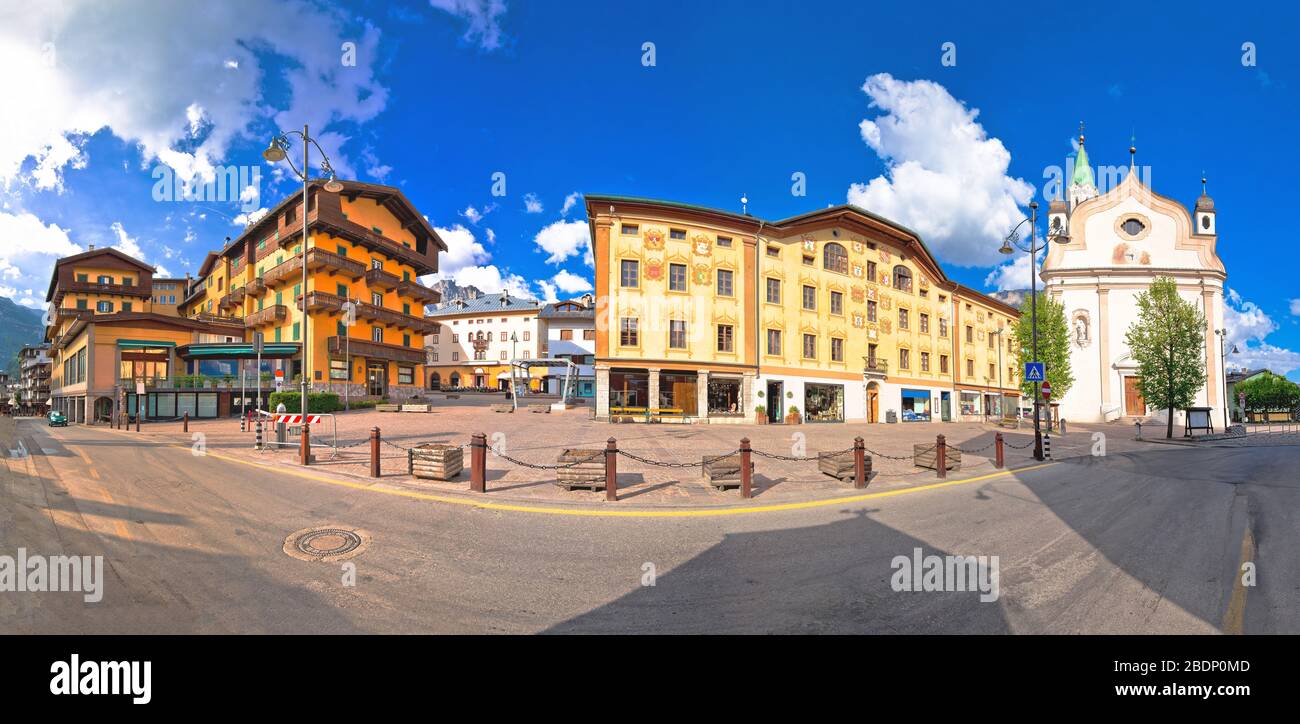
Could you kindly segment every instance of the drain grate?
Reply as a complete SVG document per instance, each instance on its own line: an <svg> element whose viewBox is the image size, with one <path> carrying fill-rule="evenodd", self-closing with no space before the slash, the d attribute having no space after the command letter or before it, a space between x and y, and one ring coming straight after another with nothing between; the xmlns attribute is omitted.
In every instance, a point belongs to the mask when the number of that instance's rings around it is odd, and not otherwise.
<svg viewBox="0 0 1300 724"><path fill-rule="evenodd" d="M288 555L302 560L328 562L344 560L354 557L363 552L370 542L370 536L365 531L339 526L321 526L297 531L289 535L284 541L284 550Z"/></svg>

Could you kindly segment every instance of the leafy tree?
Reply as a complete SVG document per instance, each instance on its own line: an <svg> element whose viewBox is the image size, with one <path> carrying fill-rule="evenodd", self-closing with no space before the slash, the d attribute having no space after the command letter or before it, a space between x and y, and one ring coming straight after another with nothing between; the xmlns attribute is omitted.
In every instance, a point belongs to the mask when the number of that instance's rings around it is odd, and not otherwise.
<svg viewBox="0 0 1300 724"><path fill-rule="evenodd" d="M1126 341L1140 373L1138 388L1146 402L1156 408L1167 410L1167 438L1172 438L1174 410L1190 405L1196 393L1206 382L1205 357L1206 317L1192 302L1181 299L1173 278L1162 277L1154 280L1148 290L1137 297L1138 317L1126 334Z"/></svg>
<svg viewBox="0 0 1300 724"><path fill-rule="evenodd" d="M1246 410L1252 412L1261 412L1290 411L1300 405L1300 386L1284 377L1269 372L1265 372L1236 386L1236 392L1246 395Z"/></svg>
<svg viewBox="0 0 1300 724"><path fill-rule="evenodd" d="M1019 318L1014 333L1019 348L1018 357L1022 372L1026 362L1041 361L1045 363L1047 379L1051 385L1053 398L1063 398L1073 384L1074 380L1070 364L1069 331L1063 304L1053 300L1041 293L1037 294L1038 359L1034 361L1033 352L1031 301L1028 295L1021 305ZM1022 381L1021 392L1032 398L1034 394L1034 382Z"/></svg>

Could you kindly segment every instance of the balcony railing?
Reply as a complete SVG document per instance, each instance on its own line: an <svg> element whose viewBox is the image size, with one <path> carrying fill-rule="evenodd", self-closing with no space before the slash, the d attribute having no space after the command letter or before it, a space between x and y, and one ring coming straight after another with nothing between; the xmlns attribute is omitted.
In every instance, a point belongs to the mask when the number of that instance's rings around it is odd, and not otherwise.
<svg viewBox="0 0 1300 724"><path fill-rule="evenodd" d="M888 372L888 366L887 362L884 358L874 357L865 357L864 373L870 375L886 375Z"/></svg>
<svg viewBox="0 0 1300 724"><path fill-rule="evenodd" d="M367 285L373 288L388 290L394 289L402 280L396 275L381 269L372 268L365 271L365 276Z"/></svg>
<svg viewBox="0 0 1300 724"><path fill-rule="evenodd" d="M250 295L259 296L265 292L267 287L265 281L260 277L251 280L246 284L245 288Z"/></svg>
<svg viewBox="0 0 1300 724"><path fill-rule="evenodd" d="M288 308L284 305L279 304L266 307L244 317L244 323L246 327L258 327L283 322L287 318L288 312Z"/></svg>
<svg viewBox="0 0 1300 724"><path fill-rule="evenodd" d="M343 354L345 350L355 357L366 357L404 363L421 364L426 359L424 350L389 344L376 342L362 338L352 338L345 343L345 337L332 336L327 339L328 351L332 354Z"/></svg>
<svg viewBox="0 0 1300 724"><path fill-rule="evenodd" d="M134 284L106 283L83 281L72 281L59 288L62 293L76 293L109 294L143 297L148 297L149 293L142 287Z"/></svg>
<svg viewBox="0 0 1300 724"><path fill-rule="evenodd" d="M313 272L323 269L350 277L354 281L362 278L365 274L365 266L361 263L319 248L312 248L307 251L308 272ZM300 256L293 256L264 273L262 278L267 286L275 286L285 281L300 280L302 269L302 260Z"/></svg>
<svg viewBox="0 0 1300 724"><path fill-rule="evenodd" d="M434 321L392 310L365 302L357 304L357 314L359 318L392 325L400 329L409 329L424 334L435 333L439 328L439 324Z"/></svg>
<svg viewBox="0 0 1300 724"><path fill-rule="evenodd" d="M343 304L348 301L346 297L324 292L312 291L307 294L307 307L308 311L320 311L341 312ZM300 296L297 301L300 309L302 308L302 297Z"/></svg>
<svg viewBox="0 0 1300 724"><path fill-rule="evenodd" d="M200 312L194 315L193 320L214 325L230 326L241 328L245 326L245 318L233 317L213 314L205 312Z"/></svg>
<svg viewBox="0 0 1300 724"><path fill-rule="evenodd" d="M406 296L411 297L425 304L435 304L441 301L441 295L436 291L417 282L403 280L398 283L396 290L399 296Z"/></svg>

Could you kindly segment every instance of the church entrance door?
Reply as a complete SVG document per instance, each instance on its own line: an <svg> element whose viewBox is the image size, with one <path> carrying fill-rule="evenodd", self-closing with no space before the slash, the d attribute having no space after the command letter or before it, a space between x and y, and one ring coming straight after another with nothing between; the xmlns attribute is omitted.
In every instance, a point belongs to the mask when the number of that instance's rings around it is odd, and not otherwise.
<svg viewBox="0 0 1300 724"><path fill-rule="evenodd" d="M1137 385L1140 378L1135 376L1124 376L1124 398L1125 414L1128 416L1145 416L1147 407L1145 401L1140 392Z"/></svg>

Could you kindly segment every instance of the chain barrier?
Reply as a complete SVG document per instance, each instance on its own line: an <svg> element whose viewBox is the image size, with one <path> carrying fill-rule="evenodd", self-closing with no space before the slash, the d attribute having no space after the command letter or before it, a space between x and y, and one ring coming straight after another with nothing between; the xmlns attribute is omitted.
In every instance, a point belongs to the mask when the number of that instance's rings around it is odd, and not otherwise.
<svg viewBox="0 0 1300 724"><path fill-rule="evenodd" d="M607 451L601 450L587 457L569 462L556 464L536 464L516 459L489 446L487 449L494 455L507 461L528 468L542 470L554 470L571 468L584 463L591 462L604 456Z"/></svg>
<svg viewBox="0 0 1300 724"><path fill-rule="evenodd" d="M977 454L991 448L996 444L996 440L982 447L968 450L957 446L945 443L945 447L948 449L955 450L962 453L962 454L971 455Z"/></svg>
<svg viewBox="0 0 1300 724"><path fill-rule="evenodd" d="M668 462L658 461L643 457L620 449L618 454L633 460L649 465L670 468L691 468L700 467L730 457L740 454L739 449L729 453L710 458L703 459L699 462Z"/></svg>
<svg viewBox="0 0 1300 724"><path fill-rule="evenodd" d="M887 460L896 461L913 461L915 453L906 455L890 455L874 451L870 449L865 449L866 453L872 456ZM924 453L933 452L936 446L932 445L920 452Z"/></svg>
<svg viewBox="0 0 1300 724"><path fill-rule="evenodd" d="M1012 449L1021 450L1026 449L1030 447L1034 444L1034 440L1029 440L1026 444L1022 445L1016 445L1008 441L1004 436L1004 446Z"/></svg>

